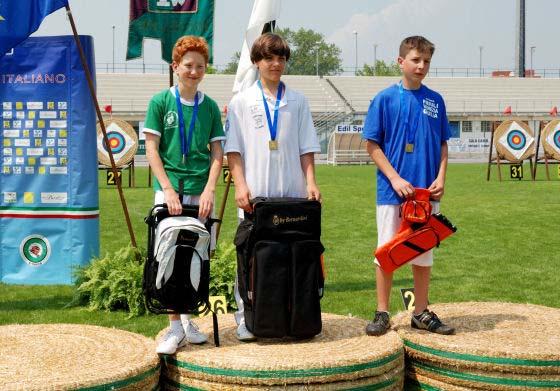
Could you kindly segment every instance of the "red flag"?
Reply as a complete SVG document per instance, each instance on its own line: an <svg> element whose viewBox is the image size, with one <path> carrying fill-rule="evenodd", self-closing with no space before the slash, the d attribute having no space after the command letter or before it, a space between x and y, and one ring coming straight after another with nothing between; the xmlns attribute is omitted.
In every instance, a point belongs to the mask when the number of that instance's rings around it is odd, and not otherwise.
<svg viewBox="0 0 560 391"><path fill-rule="evenodd" d="M512 113L512 111L511 106L507 106L504 111L503 114L507 115L511 115Z"/></svg>
<svg viewBox="0 0 560 391"><path fill-rule="evenodd" d="M104 111L108 113L112 113L112 105L108 105L104 106Z"/></svg>
<svg viewBox="0 0 560 391"><path fill-rule="evenodd" d="M557 116L558 111L557 106L556 106L552 107L552 108L549 113L552 116Z"/></svg>

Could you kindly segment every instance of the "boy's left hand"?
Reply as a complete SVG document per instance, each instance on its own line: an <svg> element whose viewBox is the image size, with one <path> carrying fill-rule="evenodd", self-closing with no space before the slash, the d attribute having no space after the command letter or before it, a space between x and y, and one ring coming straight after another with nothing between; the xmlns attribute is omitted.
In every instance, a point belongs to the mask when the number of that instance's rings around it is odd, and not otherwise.
<svg viewBox="0 0 560 391"><path fill-rule="evenodd" d="M211 212L212 212L214 201L214 191L205 189L201 195L200 197L199 204L199 218L205 218L209 217Z"/></svg>
<svg viewBox="0 0 560 391"><path fill-rule="evenodd" d="M428 189L431 193L431 197L430 198L435 201L438 201L443 197L444 193L444 181L437 178L436 179L433 183L432 183Z"/></svg>
<svg viewBox="0 0 560 391"><path fill-rule="evenodd" d="M310 200L316 200L320 202L321 200L321 194L316 184L308 184L307 187L307 198Z"/></svg>

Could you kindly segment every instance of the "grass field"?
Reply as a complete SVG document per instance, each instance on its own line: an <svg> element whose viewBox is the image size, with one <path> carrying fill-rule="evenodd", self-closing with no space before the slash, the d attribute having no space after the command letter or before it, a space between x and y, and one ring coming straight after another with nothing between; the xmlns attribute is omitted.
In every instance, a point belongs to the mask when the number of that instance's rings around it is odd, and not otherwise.
<svg viewBox="0 0 560 391"><path fill-rule="evenodd" d="M560 182L556 177L551 181L544 181L544 169L540 171L538 182L506 180L497 182L494 166L491 181L486 182L486 164L450 164L446 191L441 210L458 228L457 234L446 240L436 252L430 295L430 302L493 301L507 301L560 307L560 242L558 238L560 210ZM323 311L369 318L375 308L375 282L371 255L376 243L375 212L375 166L317 166L317 177L323 196L322 240L326 250L327 278L325 296L322 301ZM119 327L154 337L166 323L165 317L150 315L128 319L124 313L91 312L83 308L62 308L72 297L72 286L11 286L0 284L0 324L15 323L45 323L62 322L85 323ZM120 248L130 242L116 190L105 185L105 173L100 171L101 253ZM136 174L137 188L125 188L125 194L138 245L146 247L146 225L142 222L153 200L152 190L147 187L147 170L139 168ZM399 289L413 286L410 268L404 267L395 272L391 308L393 312L403 309ZM228 201L220 242L232 242L236 225L233 188ZM224 185L220 184L217 192L218 204L223 195Z"/></svg>

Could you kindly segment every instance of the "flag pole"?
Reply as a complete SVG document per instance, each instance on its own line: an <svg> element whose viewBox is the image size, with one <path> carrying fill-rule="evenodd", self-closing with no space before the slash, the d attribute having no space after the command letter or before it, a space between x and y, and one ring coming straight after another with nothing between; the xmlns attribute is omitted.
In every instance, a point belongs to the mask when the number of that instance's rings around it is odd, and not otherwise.
<svg viewBox="0 0 560 391"><path fill-rule="evenodd" d="M228 175L225 188L224 193L222 200L218 217L219 221L216 227L216 244L217 244L221 228L224 212L225 214L225 209L230 189L232 180L232 176L230 171L230 175ZM270 20L264 24L261 35L270 32L274 32L276 24L276 20ZM228 169L229 167L229 161L228 163Z"/></svg>
<svg viewBox="0 0 560 391"><path fill-rule="evenodd" d="M79 39L77 31L69 4L67 3L65 7L71 26L76 44L79 52L82 65L84 69L90 92L95 107L101 130L103 134L103 141L107 147L107 149L111 165L111 169L114 175L119 195L131 241L132 246L136 248L137 246L129 215L121 184L121 179L118 174L114 159L109 143L105 126L95 91L91 74L81 43Z"/></svg>

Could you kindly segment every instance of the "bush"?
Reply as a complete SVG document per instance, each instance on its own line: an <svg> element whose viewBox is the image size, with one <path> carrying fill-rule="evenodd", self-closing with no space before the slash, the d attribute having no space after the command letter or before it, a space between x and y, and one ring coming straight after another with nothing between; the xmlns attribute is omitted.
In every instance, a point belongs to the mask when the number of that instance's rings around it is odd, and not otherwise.
<svg viewBox="0 0 560 391"><path fill-rule="evenodd" d="M89 265L77 268L74 273L76 290L74 297L69 306L81 305L86 306L91 310L103 310L107 311L122 310L128 311L131 317L145 314L147 310L145 305L142 286L144 262L138 259L145 260L146 255L143 251L127 246L102 258L96 258ZM222 247L218 247L214 257L211 261L211 275L209 291L211 296L225 296L228 309L236 309L234 294L234 286L236 271L236 253L233 244Z"/></svg>
<svg viewBox="0 0 560 391"><path fill-rule="evenodd" d="M210 264L210 296L225 296L228 308L228 310L237 309L234 294L234 286L236 275L236 250L234 245L231 243L227 245L221 245L217 247L215 254Z"/></svg>
<svg viewBox="0 0 560 391"><path fill-rule="evenodd" d="M145 254L131 246L126 246L112 254L108 254L103 258L96 258L89 265L77 268L75 272L76 286L76 292L71 305L87 305L89 309L110 311L117 310L125 310L129 312L131 317L143 315L146 311L142 289L143 265L139 260L145 259Z"/></svg>

